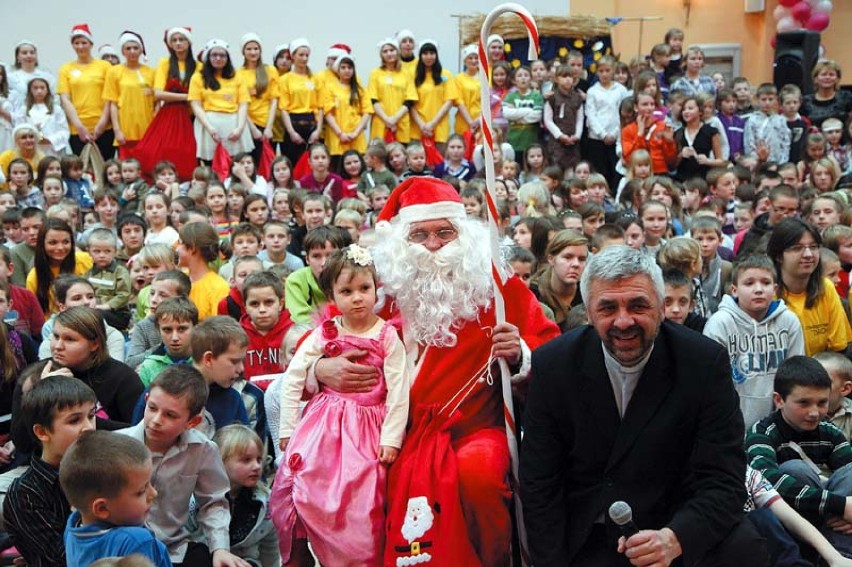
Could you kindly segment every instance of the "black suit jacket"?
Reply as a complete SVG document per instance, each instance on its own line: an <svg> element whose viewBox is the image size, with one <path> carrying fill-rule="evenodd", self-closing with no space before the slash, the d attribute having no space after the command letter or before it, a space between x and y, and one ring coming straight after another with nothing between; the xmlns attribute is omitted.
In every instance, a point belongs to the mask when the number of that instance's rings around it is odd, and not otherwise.
<svg viewBox="0 0 852 567"><path fill-rule="evenodd" d="M622 500L632 505L634 522L642 529L672 528L682 545L684 564L695 564L739 522L746 497L745 482L744 426L731 376L728 355L721 346L693 332L665 321L622 421L619 416L611 383L604 362L601 340L594 328L586 326L549 342L533 353L531 384L526 406L520 470L521 492L531 552L536 567L568 566L586 541L594 523L604 518L607 530L607 545L615 549L619 533L605 512L613 501Z"/></svg>

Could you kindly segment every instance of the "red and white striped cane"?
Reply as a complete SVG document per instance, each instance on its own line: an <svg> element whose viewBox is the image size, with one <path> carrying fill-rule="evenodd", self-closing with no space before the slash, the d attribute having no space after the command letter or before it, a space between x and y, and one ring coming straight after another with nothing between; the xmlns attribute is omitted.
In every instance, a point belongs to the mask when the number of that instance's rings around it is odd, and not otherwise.
<svg viewBox="0 0 852 567"><path fill-rule="evenodd" d="M496 320L498 324L505 322L504 280L499 267L501 260L500 250L499 215L496 208L495 171L493 160L493 141L492 120L490 104L490 67L487 55L486 41L495 20L501 15L508 12L515 13L523 20L529 35L529 56L531 60L537 58L539 45L538 30L532 16L527 9L517 3L505 3L494 8L487 16L481 28L479 46L479 66L481 109L481 128L483 135L483 143L487 190L485 194L490 235L492 275L495 288L495 298ZM518 484L519 455L518 451L509 368L505 360L499 359L507 439L511 461L511 476L510 480L513 491L522 565L527 565L531 563L527 549L526 534Z"/></svg>

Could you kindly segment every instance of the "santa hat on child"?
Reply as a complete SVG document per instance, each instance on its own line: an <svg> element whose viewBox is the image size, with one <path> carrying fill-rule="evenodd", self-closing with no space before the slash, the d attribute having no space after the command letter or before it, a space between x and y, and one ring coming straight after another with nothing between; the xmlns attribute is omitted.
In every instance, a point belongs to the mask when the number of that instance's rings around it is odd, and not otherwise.
<svg viewBox="0 0 852 567"><path fill-rule="evenodd" d="M83 37L89 41L89 42L94 43L92 34L89 28L88 24L78 24L73 26L70 35L72 42L75 37Z"/></svg>
<svg viewBox="0 0 852 567"><path fill-rule="evenodd" d="M410 223L441 219L465 219L465 210L458 192L455 188L446 182L435 178L419 177L411 177L399 185L390 195L377 220L389 222L394 221L410 224Z"/></svg>
<svg viewBox="0 0 852 567"><path fill-rule="evenodd" d="M332 58L332 57L336 59L342 56L351 54L351 47L345 44L338 43L331 46L327 54L327 58Z"/></svg>
<svg viewBox="0 0 852 567"><path fill-rule="evenodd" d="M98 49L98 53L102 58L107 55L118 57L119 54L114 47L110 44L103 44Z"/></svg>

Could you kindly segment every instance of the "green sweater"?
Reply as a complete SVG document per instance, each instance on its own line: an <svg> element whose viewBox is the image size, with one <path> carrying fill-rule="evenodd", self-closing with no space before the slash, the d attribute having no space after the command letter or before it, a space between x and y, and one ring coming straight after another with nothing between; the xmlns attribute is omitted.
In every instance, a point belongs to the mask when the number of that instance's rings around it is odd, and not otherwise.
<svg viewBox="0 0 852 567"><path fill-rule="evenodd" d="M824 518L831 516L843 516L846 500L845 496L807 485L795 478L780 471L779 465L787 461L802 458L789 444L793 440L818 467L827 466L832 472L852 462L852 448L839 428L827 421L821 421L816 431L798 432L785 422L779 410L754 424L747 433L745 442L748 460L753 469L759 470L789 504L802 514Z"/></svg>
<svg viewBox="0 0 852 567"><path fill-rule="evenodd" d="M175 360L166 353L164 345L160 345L152 353L148 355L136 370L139 377L146 388L150 386L151 382L164 370L168 367L179 363L192 364L193 362L192 358Z"/></svg>
<svg viewBox="0 0 852 567"><path fill-rule="evenodd" d="M313 313L318 312L326 302L326 298L311 270L310 266L295 271L288 276L285 285L285 305L290 314L291 319L298 324L311 324Z"/></svg>

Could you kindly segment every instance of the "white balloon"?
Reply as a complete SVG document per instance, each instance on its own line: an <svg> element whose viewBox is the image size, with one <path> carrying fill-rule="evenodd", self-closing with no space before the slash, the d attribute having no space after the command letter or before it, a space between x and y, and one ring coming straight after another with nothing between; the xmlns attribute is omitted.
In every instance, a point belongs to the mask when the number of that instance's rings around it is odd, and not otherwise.
<svg viewBox="0 0 852 567"><path fill-rule="evenodd" d="M833 8L831 0L817 0L813 7L813 12L819 12L827 14L830 14Z"/></svg>
<svg viewBox="0 0 852 567"><path fill-rule="evenodd" d="M786 16L777 22L776 29L778 33L782 33L796 30L801 28L801 25L791 16Z"/></svg>
<svg viewBox="0 0 852 567"><path fill-rule="evenodd" d="M780 21L782 19L791 15L790 9L779 4L773 11L773 15L776 21Z"/></svg>

